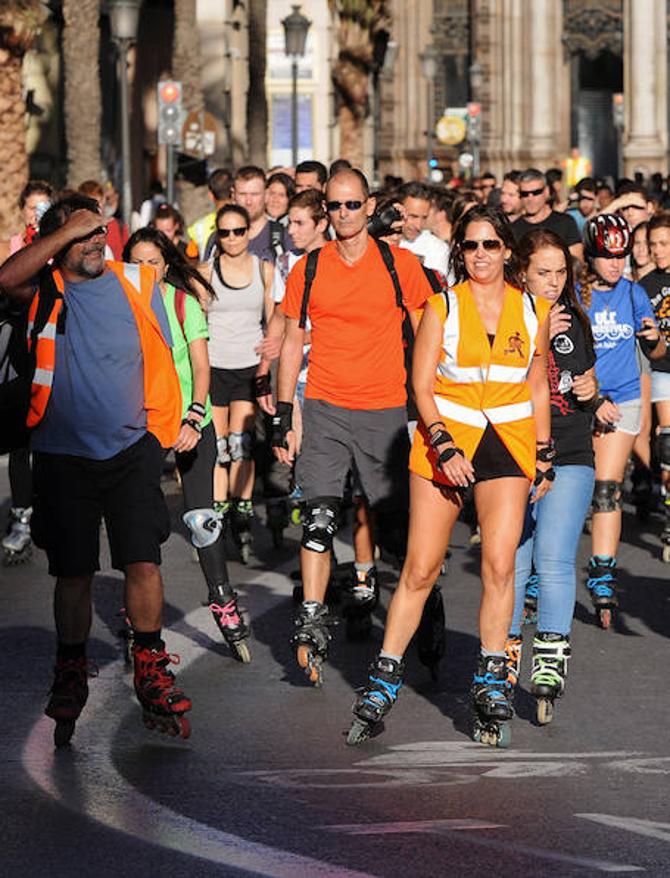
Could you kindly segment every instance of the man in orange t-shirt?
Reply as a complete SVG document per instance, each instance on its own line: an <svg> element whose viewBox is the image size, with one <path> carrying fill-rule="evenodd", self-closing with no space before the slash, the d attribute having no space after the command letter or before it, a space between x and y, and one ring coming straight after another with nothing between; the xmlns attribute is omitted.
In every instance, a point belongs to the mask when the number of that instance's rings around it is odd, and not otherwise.
<svg viewBox="0 0 670 878"><path fill-rule="evenodd" d="M368 236L367 223L375 208L363 173L351 168L333 175L326 188L327 208L336 239L322 247L310 293L308 315L311 326L311 347L303 417L304 440L295 475L306 499L301 559L304 600L296 620L297 632L294 638L298 661L315 683L320 682L320 665L327 652L329 638L324 600L330 573L332 543L346 477L353 465L373 511L398 505L398 475L389 464L399 447L408 454L405 376L402 334L403 309L398 306L394 284L376 242ZM278 458L287 465L293 462L295 442L291 427L292 401L302 360L304 330L299 326L307 260L300 260L288 276L285 297L280 307L286 317L286 331L280 357L273 445ZM394 247L390 249L402 292L403 305L415 327L415 314L432 292L418 260L412 253ZM375 594L358 596L374 600Z"/></svg>

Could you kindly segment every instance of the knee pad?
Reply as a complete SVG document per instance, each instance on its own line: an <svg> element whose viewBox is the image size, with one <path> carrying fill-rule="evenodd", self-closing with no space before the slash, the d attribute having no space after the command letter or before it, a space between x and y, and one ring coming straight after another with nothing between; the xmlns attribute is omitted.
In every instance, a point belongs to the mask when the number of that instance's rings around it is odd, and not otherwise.
<svg viewBox="0 0 670 878"><path fill-rule="evenodd" d="M661 428L658 437L658 455L661 468L666 471L670 471L670 427L666 426Z"/></svg>
<svg viewBox="0 0 670 878"><path fill-rule="evenodd" d="M319 553L323 553L332 549L333 539L337 529L340 500L334 497L322 497L309 501L306 505L303 521L303 534L301 544L306 549Z"/></svg>
<svg viewBox="0 0 670 878"><path fill-rule="evenodd" d="M243 432L231 432L228 437L228 445L231 461L234 462L242 460L251 460L252 456L252 434L245 431Z"/></svg>
<svg viewBox="0 0 670 878"><path fill-rule="evenodd" d="M611 480L596 480L595 483L592 501L592 508L594 513L616 511L622 507L622 483Z"/></svg>
<svg viewBox="0 0 670 878"><path fill-rule="evenodd" d="M188 510L182 517L184 523L190 531L191 544L198 549L202 549L214 544L221 534L222 528L222 517L216 513L213 509L206 508Z"/></svg>
<svg viewBox="0 0 670 878"><path fill-rule="evenodd" d="M231 459L229 451L228 438L227 436L217 436L216 440L217 456L216 463L221 466L224 466L230 463Z"/></svg>

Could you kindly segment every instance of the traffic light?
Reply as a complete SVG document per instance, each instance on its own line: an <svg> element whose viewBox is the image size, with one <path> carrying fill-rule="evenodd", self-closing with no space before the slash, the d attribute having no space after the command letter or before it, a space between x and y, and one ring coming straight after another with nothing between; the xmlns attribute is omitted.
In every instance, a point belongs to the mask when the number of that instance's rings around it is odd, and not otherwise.
<svg viewBox="0 0 670 878"><path fill-rule="evenodd" d="M181 132L183 119L182 98L182 82L170 81L160 81L158 85L158 143L171 146L179 146L181 142Z"/></svg>
<svg viewBox="0 0 670 878"><path fill-rule="evenodd" d="M437 158L431 157L428 162L430 168L433 169L437 168L439 163Z"/></svg>

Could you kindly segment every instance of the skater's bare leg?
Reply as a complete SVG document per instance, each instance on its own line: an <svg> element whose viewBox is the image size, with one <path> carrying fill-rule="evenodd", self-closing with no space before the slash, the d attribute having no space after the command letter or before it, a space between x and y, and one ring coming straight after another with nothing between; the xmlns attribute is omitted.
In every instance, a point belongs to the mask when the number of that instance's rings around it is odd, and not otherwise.
<svg viewBox="0 0 670 878"><path fill-rule="evenodd" d="M71 645L84 643L88 638L91 625L91 594L92 576L83 576L79 577L57 577L54 595L54 613L57 635L59 643Z"/></svg>
<svg viewBox="0 0 670 878"><path fill-rule="evenodd" d="M331 551L319 553L301 547L301 571L305 601L313 601L324 602L331 569Z"/></svg>
<svg viewBox="0 0 670 878"><path fill-rule="evenodd" d="M447 490L442 491L430 481L410 472L410 522L407 555L398 586L389 607L382 651L390 655L402 656L420 623L425 603L439 575L448 545L451 532L463 502L457 492Z"/></svg>
<svg viewBox="0 0 670 878"><path fill-rule="evenodd" d="M163 584L159 566L149 562L138 562L126 565L125 572L126 577L125 588L125 605L127 614L135 633L160 631L162 623L163 597Z"/></svg>

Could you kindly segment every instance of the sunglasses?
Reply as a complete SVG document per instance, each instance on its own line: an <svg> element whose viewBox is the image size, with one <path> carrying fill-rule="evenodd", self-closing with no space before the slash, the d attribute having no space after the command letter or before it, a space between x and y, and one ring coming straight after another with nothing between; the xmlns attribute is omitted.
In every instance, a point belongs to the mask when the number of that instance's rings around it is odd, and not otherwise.
<svg viewBox="0 0 670 878"><path fill-rule="evenodd" d="M542 187L537 189L531 190L525 190L527 191L520 190L520 198L524 198L532 196L538 196L544 193L544 188L546 187Z"/></svg>
<svg viewBox="0 0 670 878"><path fill-rule="evenodd" d="M462 242L461 247L462 251L467 252L475 252L479 247L481 245L485 251L495 252L500 250L503 246L503 242L498 239L487 239L479 241L467 239Z"/></svg>
<svg viewBox="0 0 670 878"><path fill-rule="evenodd" d="M228 238L232 234L237 237L241 237L248 232L248 227L238 227L231 229L217 229L217 233L219 238L223 239Z"/></svg>
<svg viewBox="0 0 670 878"><path fill-rule="evenodd" d="M362 207L364 202L360 200L352 200L342 201L332 200L326 202L327 212L335 212L339 210L344 206L348 211L357 211Z"/></svg>

